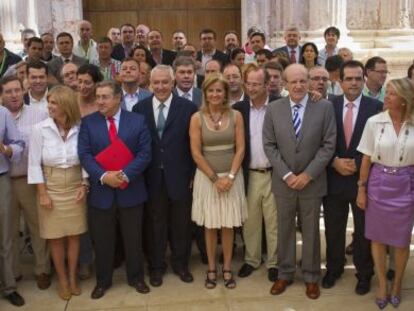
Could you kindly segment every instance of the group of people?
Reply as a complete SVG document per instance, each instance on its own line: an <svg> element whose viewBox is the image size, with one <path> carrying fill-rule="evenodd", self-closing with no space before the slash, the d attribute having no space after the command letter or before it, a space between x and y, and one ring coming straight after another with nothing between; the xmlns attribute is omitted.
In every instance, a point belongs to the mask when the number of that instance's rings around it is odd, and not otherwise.
<svg viewBox="0 0 414 311"><path fill-rule="evenodd" d="M79 23L80 40L75 44L71 34L63 32L55 36L58 55L54 54L54 35L47 33L37 37L29 31L22 31L24 60L7 49L0 33L1 82L0 131L0 166L1 280L4 295L13 305L20 306L25 303L15 284L22 278L19 255L20 220L22 215L32 242L37 287L47 289L51 284L51 256L58 283L58 296L65 300L82 293L78 280L90 277L92 261L96 272L96 285L91 294L92 299L102 298L112 285L113 270L124 260L128 284L144 295L151 291L145 280L144 263L148 262L150 286L159 287L167 270L166 251L169 245L171 269L182 282L190 283L194 280L189 266L192 240L194 236L203 263L207 264L205 288L216 288L219 274L226 288L234 289L237 282L232 270L235 229L241 227L244 246L244 262L237 274L241 279L250 276L262 263L264 254L272 295L281 295L294 280L296 268L296 231L299 226L302 239L302 256L300 264L308 298L317 299L320 295L321 258L319 220L322 205L326 230L326 271L321 283L324 289L332 288L344 271L346 228L350 206L354 218L353 257L357 280L355 292L360 295L368 294L375 269L379 285L374 299L380 310L390 303L397 308L401 301L401 285L408 258L414 219L414 98L413 65L409 68L407 77L387 81L387 62L380 57L369 58L364 64L353 59L350 49L338 49L339 29L328 27L324 34L326 45L320 52L312 42L299 46L300 32L295 26L285 30L286 45L273 51L266 44L266 35L256 27L249 28L248 41L242 48L236 31L226 32L224 53L216 49L216 34L211 28L200 31L200 51L187 41L184 31L173 32L174 51L163 49L163 33L143 25L126 24L108 30L108 37L93 41L91 22L83 21ZM223 252L222 270L218 273L217 248L220 242ZM387 253L390 257L390 267L386 265Z"/></svg>

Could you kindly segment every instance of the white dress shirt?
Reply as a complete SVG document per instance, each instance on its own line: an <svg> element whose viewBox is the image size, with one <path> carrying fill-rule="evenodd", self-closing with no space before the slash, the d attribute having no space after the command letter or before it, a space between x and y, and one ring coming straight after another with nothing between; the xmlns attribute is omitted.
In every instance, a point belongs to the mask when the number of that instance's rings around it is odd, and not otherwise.
<svg viewBox="0 0 414 311"><path fill-rule="evenodd" d="M45 182L42 169L42 166L47 166L59 168L67 168L81 164L80 163L77 152L77 148L79 129L79 124L72 127L69 131L65 141L61 136L57 127L57 126L52 118L48 118L34 126L32 134L30 138L29 149L28 180L28 184L37 184Z"/></svg>
<svg viewBox="0 0 414 311"><path fill-rule="evenodd" d="M411 123L404 122L397 137L390 115L387 110L371 117L367 120L361 140L357 149L360 152L371 157L371 161L383 165L393 167L401 167L414 165L414 127Z"/></svg>
<svg viewBox="0 0 414 311"><path fill-rule="evenodd" d="M156 97L157 96L153 96L153 101L152 99L153 107L154 117L156 125L157 125L159 112L159 107L161 103ZM172 95L171 93L167 100L163 102L165 106L163 110L163 114L166 121L167 120L168 114L172 99Z"/></svg>
<svg viewBox="0 0 414 311"><path fill-rule="evenodd" d="M179 97L181 97L185 98L184 95L184 94L188 93L189 95L188 100L193 101L193 87L187 92L182 91L181 89L177 87L176 89Z"/></svg>
<svg viewBox="0 0 414 311"><path fill-rule="evenodd" d="M48 113L47 105L48 103L47 98L48 90L46 89L44 96L39 100L36 99L32 97L30 90L29 91L28 93L30 101L30 106L32 106L38 109L40 109Z"/></svg>
<svg viewBox="0 0 414 311"><path fill-rule="evenodd" d="M250 150L251 158L249 168L254 169L260 169L272 167L264 151L262 138L264 118L269 101L268 96L263 106L257 109L250 100L249 122L250 140Z"/></svg>

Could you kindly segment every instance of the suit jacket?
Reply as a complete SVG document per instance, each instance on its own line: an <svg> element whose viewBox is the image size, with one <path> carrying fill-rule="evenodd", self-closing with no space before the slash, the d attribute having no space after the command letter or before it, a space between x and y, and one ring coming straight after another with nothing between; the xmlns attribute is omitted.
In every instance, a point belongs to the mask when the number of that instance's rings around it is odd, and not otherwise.
<svg viewBox="0 0 414 311"><path fill-rule="evenodd" d="M105 171L95 160L95 156L110 145L107 122L104 116L100 113L96 112L87 116L82 119L78 142L78 153L82 167L88 172L90 181L90 191L88 197L88 204L94 208L109 209L115 202L119 208L125 208L137 206L147 200L147 192L143 172L150 162L151 158L151 137L144 117L121 109L120 120L118 130L118 135L134 155L134 159L123 170L129 179L129 184L125 190L115 189L101 184L100 179Z"/></svg>
<svg viewBox="0 0 414 311"><path fill-rule="evenodd" d="M351 158L355 160L357 168L357 172L355 174L348 176L344 176L340 174L329 164L327 171L328 175L328 195L340 195L349 199L356 199L358 189L357 184L362 158L362 154L358 151L356 149L359 144L367 120L372 116L382 111L383 104L378 100L366 96L362 96L350 144L348 148L346 147L345 136L343 126L343 114L344 96L335 96L331 99L334 108L337 127L337 142L334 157L345 158Z"/></svg>
<svg viewBox="0 0 414 311"><path fill-rule="evenodd" d="M138 94L138 99L135 105L144 99L150 97L152 94L153 93L145 89L141 88L140 87ZM127 108L124 100L124 96L122 96L121 101L121 108L125 110L127 110Z"/></svg>
<svg viewBox="0 0 414 311"><path fill-rule="evenodd" d="M161 64L173 66L172 65L176 57L176 52L170 50L164 49L162 49L162 57ZM154 59L152 57L152 63L150 60L150 64L154 64L155 67L156 63Z"/></svg>
<svg viewBox="0 0 414 311"><path fill-rule="evenodd" d="M332 103L326 100L321 100L317 102L313 102L309 99L306 106L298 139L296 139L292 120L292 114L289 96L270 103L266 112L263 128L263 138L264 150L273 167L272 184L273 191L276 196L285 197L294 197L298 195L303 198L321 198L327 193L326 176L326 167L334 154L336 141L336 128L335 117ZM303 172L307 173L312 179L306 187L299 192L288 187L283 178L289 171L297 175Z"/></svg>
<svg viewBox="0 0 414 311"><path fill-rule="evenodd" d="M60 73L64 63L61 57L57 57L53 59L47 64L49 74L53 75L61 84L63 81ZM75 64L79 67L87 63L87 60L74 54L72 56L72 60L71 62Z"/></svg>
<svg viewBox="0 0 414 311"><path fill-rule="evenodd" d="M246 95L245 99L234 104L232 108L239 111L242 115L244 124L245 142L245 153L244 158L242 164L245 184L246 192L248 187L248 182L249 170L251 159L250 136L250 98ZM269 96L269 104L274 101L281 97Z"/></svg>
<svg viewBox="0 0 414 311"><path fill-rule="evenodd" d="M200 108L200 107L202 103L202 92L199 88L193 87L192 92L192 99L191 101L198 107L196 108ZM178 96L179 96L178 93L177 88L174 88L173 93Z"/></svg>
<svg viewBox="0 0 414 311"><path fill-rule="evenodd" d="M212 58L212 59L216 60L220 62L222 66L223 69L228 62L228 56L224 53L216 49L215 53ZM202 60L202 51L199 51L198 50L196 59L201 62Z"/></svg>
<svg viewBox="0 0 414 311"><path fill-rule="evenodd" d="M147 98L138 104L134 106L133 111L144 115L148 123L152 139L152 160L145 173L148 188L150 196L157 196L162 183L163 174L165 179L168 195L173 200L179 200L188 196L190 183L194 175L195 167L190 150L189 127L191 116L197 111L197 107L190 101L173 94L163 134L160 140L156 127L153 109L153 96Z"/></svg>
<svg viewBox="0 0 414 311"><path fill-rule="evenodd" d="M284 46L283 46L274 50L275 51L281 51L285 52L288 58L288 60L290 59L290 55L288 47L286 45ZM300 63L301 53L301 48L302 48L299 44L299 54L297 55L295 55L297 62L298 63Z"/></svg>
<svg viewBox="0 0 414 311"><path fill-rule="evenodd" d="M1 71L0 72L0 78L1 78L10 66L16 64L22 60L22 59L19 55L15 54L8 50L9 49L4 48L4 53L6 53L6 57L4 62L5 62Z"/></svg>
<svg viewBox="0 0 414 311"><path fill-rule="evenodd" d="M122 62L125 57L125 51L123 46L121 45L123 44L118 44L114 46L112 52L111 57Z"/></svg>

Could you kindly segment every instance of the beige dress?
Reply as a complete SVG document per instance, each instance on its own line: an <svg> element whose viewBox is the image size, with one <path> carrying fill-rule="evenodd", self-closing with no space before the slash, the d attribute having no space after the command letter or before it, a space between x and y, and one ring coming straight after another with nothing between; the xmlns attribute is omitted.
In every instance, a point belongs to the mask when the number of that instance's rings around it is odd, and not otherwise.
<svg viewBox="0 0 414 311"><path fill-rule="evenodd" d="M236 175L232 188L227 192L219 193L214 185L206 175L201 170L197 169L194 180L192 214L192 220L199 225L211 229L225 227L229 228L241 226L244 221L247 217L247 204L244 189L244 184L242 170L240 169ZM235 120L234 111L230 109L230 115L228 125L225 129L218 131L209 128L205 120L205 116L200 111L201 128L202 150L204 156L212 169L220 176L225 176L230 172L231 166L235 153Z"/></svg>

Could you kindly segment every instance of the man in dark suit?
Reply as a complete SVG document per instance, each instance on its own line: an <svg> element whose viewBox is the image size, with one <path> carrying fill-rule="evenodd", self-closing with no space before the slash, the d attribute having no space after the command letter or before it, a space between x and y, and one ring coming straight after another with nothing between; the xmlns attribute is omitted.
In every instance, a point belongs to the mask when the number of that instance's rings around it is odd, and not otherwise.
<svg viewBox="0 0 414 311"><path fill-rule="evenodd" d="M0 79L9 67L15 64L16 64L22 60L22 58L16 54L12 53L12 52L5 48L5 42L2 33L0 33L0 62L1 60L0 67Z"/></svg>
<svg viewBox="0 0 414 311"><path fill-rule="evenodd" d="M278 99L280 97L269 97L267 90L267 85L269 81L269 76L266 70L252 63L247 66L244 72L244 82L246 91L250 98L234 104L232 108L241 112L245 126L245 139L246 149L245 156L243 160L243 170L245 182L248 206L248 217L243 225L243 234L245 245L245 262L239 271L239 277L247 277L256 269L260 267L262 260L262 224L265 224L266 245L267 253L266 267L268 270L268 279L274 283L277 278L276 258L277 240L277 216L275 199L271 189L272 167L263 150L262 135L264 117L267 108L270 102Z"/></svg>
<svg viewBox="0 0 414 311"><path fill-rule="evenodd" d="M77 56L72 53L73 47L73 39L72 35L66 32L62 32L57 35L56 41L58 50L61 56L53 59L48 63L49 84L62 83L61 70L64 64L71 62L75 64L79 67L84 64L86 64L86 60L83 58Z"/></svg>
<svg viewBox="0 0 414 311"><path fill-rule="evenodd" d="M96 99L98 107L98 112L89 115L82 120L78 144L78 152L82 167L89 173L90 189L88 198L89 214L89 227L94 246L96 265L96 285L91 294L91 298L100 299L111 285L113 272L117 218L119 221L125 250L127 279L129 285L133 287L140 293L148 293L149 289L144 280L144 266L142 252L142 222L143 204L147 199L147 191L143 173L151 159L151 137L144 117L127 111L120 108L121 88L112 81L106 81L96 84ZM133 159L122 171L106 171L94 158L117 139L121 140L132 153Z"/></svg>
<svg viewBox="0 0 414 311"><path fill-rule="evenodd" d="M163 48L163 44L162 39L163 41L162 33L158 30L151 30L148 34L148 42L151 55L153 60L155 64L161 64L168 65L172 66L173 62L174 61L176 56L176 52L169 50Z"/></svg>
<svg viewBox="0 0 414 311"><path fill-rule="evenodd" d="M364 68L361 62L355 61L348 61L341 66L340 73L340 83L344 92L344 96L336 96L331 99L334 107L337 126L337 140L335 153L331 164L328 168L328 194L324 199L324 208L327 266L327 272L323 279L322 284L324 288L334 287L336 279L340 277L344 270L346 228L348 217L349 205L351 205L355 226L354 230L353 259L356 268L358 281L355 290L357 294L362 295L370 291L370 280L373 274L373 264L370 249L370 243L364 236L364 211L357 207L356 202L358 187L359 170L362 158L362 154L356 150L362 135L365 124L368 118L382 111L382 103L377 100L367 97L362 94L364 83Z"/></svg>
<svg viewBox="0 0 414 311"><path fill-rule="evenodd" d="M197 58L196 56L197 61L200 61L202 65L200 74L204 75L204 69L208 61L212 59L220 62L222 68L227 64L228 58L226 54L216 49L216 38L217 36L214 30L210 29L203 29L200 33L199 37L201 42L201 50L197 52Z"/></svg>
<svg viewBox="0 0 414 311"><path fill-rule="evenodd" d="M120 29L121 33L121 43L114 46L112 52L111 57L117 60L122 61L124 58L129 57L135 45L135 27L131 24L127 23L122 25Z"/></svg>
<svg viewBox="0 0 414 311"><path fill-rule="evenodd" d="M173 66L174 74L175 76L176 86L173 92L174 94L187 99L191 101L198 107L200 107L202 103L202 91L198 88L194 87L195 68L195 64L194 60L190 57L180 56L174 61Z"/></svg>
<svg viewBox="0 0 414 311"><path fill-rule="evenodd" d="M306 296L311 299L317 299L320 295L318 282L320 277L320 246L319 217L322 198L327 192L326 177L326 167L329 163L335 151L336 136L336 128L334 112L331 102L325 100L313 101L308 94L308 70L301 64L290 64L284 72L284 80L290 96L270 103L266 113L263 128L263 138L264 150L273 168L272 183L272 189L276 199L278 219L277 223L278 231L278 248L277 253L279 268L279 277L271 289L271 294L278 295L284 292L293 281L296 265L296 244L295 221L297 213L301 221L302 226L302 272L306 287Z"/></svg>
<svg viewBox="0 0 414 311"><path fill-rule="evenodd" d="M291 64L294 63L300 63L301 47L299 44L299 42L301 38L299 30L297 27L290 27L285 30L284 34L284 38L286 43L286 45L276 49L275 51L281 51L285 52L289 59Z"/></svg>
<svg viewBox="0 0 414 311"><path fill-rule="evenodd" d="M197 111L197 107L191 102L172 93L174 78L172 67L164 65L157 65L151 73L151 86L155 94L134 106L133 111L144 115L148 123L152 137L152 160L145 173L146 180L149 192L149 198L146 208L146 212L149 217L149 231L147 235L150 247L149 263L150 269L150 285L155 286L161 286L166 269L165 256L168 241L170 241L171 257L171 263L174 273L178 275L183 282L192 282L193 278L188 269L188 263L190 255L191 229L191 208L192 198L190 189L195 169L190 150L189 133L189 125L192 114Z"/></svg>

